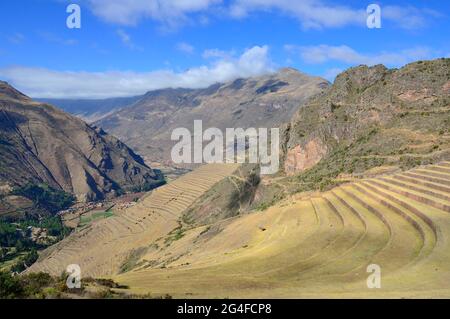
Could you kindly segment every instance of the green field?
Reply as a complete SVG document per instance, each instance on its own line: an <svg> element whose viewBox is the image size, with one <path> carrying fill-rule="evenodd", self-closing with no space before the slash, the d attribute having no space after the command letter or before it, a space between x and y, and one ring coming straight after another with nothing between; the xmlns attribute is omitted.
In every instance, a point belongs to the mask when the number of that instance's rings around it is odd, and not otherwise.
<svg viewBox="0 0 450 319"><path fill-rule="evenodd" d="M114 213L110 210L106 211L102 211L91 213L87 216L81 216L80 218L79 227L83 227L97 220L104 219L114 216Z"/></svg>

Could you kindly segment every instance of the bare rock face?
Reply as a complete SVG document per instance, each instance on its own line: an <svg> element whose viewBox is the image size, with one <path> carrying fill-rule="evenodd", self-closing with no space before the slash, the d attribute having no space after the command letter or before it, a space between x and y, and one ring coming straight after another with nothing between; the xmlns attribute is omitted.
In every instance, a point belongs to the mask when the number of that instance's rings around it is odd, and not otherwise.
<svg viewBox="0 0 450 319"><path fill-rule="evenodd" d="M141 157L137 155L122 142L99 129L90 126L81 120L47 104L38 103L33 101L4 82L0 82L0 185L22 186L28 183L45 183L54 188L75 194L79 201L93 201L116 195L119 190L124 190L150 182L158 178L153 170L146 165Z"/></svg>
<svg viewBox="0 0 450 319"><path fill-rule="evenodd" d="M171 165L170 150L176 142L171 141L171 133L176 128L183 127L189 129L192 133L194 120L203 120L203 130L213 127L218 128L223 131L227 128L273 128L289 121L301 105L305 103L309 98L321 92L329 86L328 82L321 78L309 76L291 68L285 68L274 74L258 77L237 80L223 84L218 83L205 89L167 89L148 92L142 99L131 106L113 113L95 124L117 136L138 151L149 161Z"/></svg>
<svg viewBox="0 0 450 319"><path fill-rule="evenodd" d="M450 81L447 82L443 85L442 90L447 93L450 94Z"/></svg>
<svg viewBox="0 0 450 319"><path fill-rule="evenodd" d="M314 138L306 143L304 146L298 145L288 151L285 162L285 172L290 175L309 169L315 165L325 156L327 152L327 148L320 139Z"/></svg>

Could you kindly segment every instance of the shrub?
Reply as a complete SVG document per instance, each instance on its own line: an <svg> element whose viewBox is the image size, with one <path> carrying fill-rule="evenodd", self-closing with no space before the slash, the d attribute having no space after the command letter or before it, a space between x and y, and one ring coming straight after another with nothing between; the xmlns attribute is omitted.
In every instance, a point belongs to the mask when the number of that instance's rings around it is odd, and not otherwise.
<svg viewBox="0 0 450 319"><path fill-rule="evenodd" d="M21 298L24 294L23 288L21 283L19 279L6 272L0 272L0 299L8 299Z"/></svg>
<svg viewBox="0 0 450 319"><path fill-rule="evenodd" d="M38 258L38 254L36 250L33 248L27 255L19 260L16 264L12 266L11 271L18 273L19 273L23 272L26 268L30 266L35 262L36 262Z"/></svg>
<svg viewBox="0 0 450 319"><path fill-rule="evenodd" d="M48 287L54 283L54 279L48 274L44 273L34 273L22 277L21 279L22 285L24 288L25 294L28 296L37 296L42 294L42 290Z"/></svg>

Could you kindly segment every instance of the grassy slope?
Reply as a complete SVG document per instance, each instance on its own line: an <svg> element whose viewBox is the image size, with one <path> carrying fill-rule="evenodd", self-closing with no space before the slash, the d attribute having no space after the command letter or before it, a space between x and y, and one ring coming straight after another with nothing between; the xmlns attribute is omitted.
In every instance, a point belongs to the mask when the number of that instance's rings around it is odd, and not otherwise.
<svg viewBox="0 0 450 319"><path fill-rule="evenodd" d="M207 297L332 297L450 297L450 190L445 188L450 182L450 162L423 169L425 178L438 169L442 182L419 186L414 190L406 183L402 186L397 185L403 174L388 175L343 185L330 191L307 198L293 196L262 212L236 217L207 226L202 226L188 231L180 238L167 247L160 247L147 257L152 259L152 267L129 272L113 278L119 282L131 286L131 292L161 294L167 293L180 298ZM366 266L373 263L380 265L382 270L382 289L371 290L366 287ZM417 178L416 184L428 182L423 178Z"/></svg>

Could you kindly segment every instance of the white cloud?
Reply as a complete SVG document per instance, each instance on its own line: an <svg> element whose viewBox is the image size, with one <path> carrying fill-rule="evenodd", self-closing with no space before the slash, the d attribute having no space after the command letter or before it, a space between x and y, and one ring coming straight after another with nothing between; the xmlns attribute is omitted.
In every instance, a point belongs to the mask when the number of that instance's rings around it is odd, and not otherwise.
<svg viewBox="0 0 450 319"><path fill-rule="evenodd" d="M262 75L273 71L272 63L269 57L269 48L265 46L256 46L246 50L238 58L218 60L211 64L193 68L181 73L177 73L171 70L159 70L142 73L126 71L92 72L71 72L56 71L42 68L22 67L12 67L0 69L0 77L28 95L37 98L100 98L139 95L151 90L173 87L196 88L206 87L215 83L230 81L236 78Z"/></svg>
<svg viewBox="0 0 450 319"><path fill-rule="evenodd" d="M382 17L389 20L396 22L396 24L405 29L411 29L411 30L424 27L427 23L427 20L429 17L434 18L439 17L442 15L432 10L426 9L420 10L417 8L410 6L403 7L397 6L383 6L382 9Z"/></svg>
<svg viewBox="0 0 450 319"><path fill-rule="evenodd" d="M191 45L189 43L183 42L181 42L177 44L177 50L178 50L184 53L189 54L193 54L195 50L195 48Z"/></svg>
<svg viewBox="0 0 450 319"><path fill-rule="evenodd" d="M320 64L332 61L337 62L341 62L350 65L355 65L364 64L369 65L382 64L393 67L404 65L415 60L428 59L432 57L433 53L430 49L422 47L407 49L396 52L382 52L374 54L367 54L361 53L346 45L336 46L325 45L309 46L300 46L288 45L284 48L291 53L299 53L304 62L312 64Z"/></svg>
<svg viewBox="0 0 450 319"><path fill-rule="evenodd" d="M355 9L345 6L333 5L329 5L319 0L304 0L300 1L284 0L236 0L231 8L231 14L236 17L243 17L254 11L279 11L292 16L298 19L304 28L315 28L338 27L354 24L364 25L366 20L366 10L362 7Z"/></svg>
<svg viewBox="0 0 450 319"><path fill-rule="evenodd" d="M231 59L237 53L233 50L234 51L227 51L216 49L208 49L203 52L202 57L205 59L217 58L224 59Z"/></svg>
<svg viewBox="0 0 450 319"><path fill-rule="evenodd" d="M122 43L127 47L132 50L137 50L142 51L143 49L134 44L131 37L127 32L122 29L118 29L116 32L116 33L119 37Z"/></svg>
<svg viewBox="0 0 450 319"><path fill-rule="evenodd" d="M297 18L305 29L313 28L317 29L326 28L343 27L349 25L357 25L366 27L366 23L367 15L366 8L369 3L362 3L357 7L329 4L325 1L319 0L303 0L299 1L287 0L235 0L231 7L231 15L238 18L243 17L254 11L278 11ZM422 27L426 25L428 18L440 16L437 12L427 9L419 9L412 6L381 6L382 15L382 19L390 21L402 28L411 29Z"/></svg>
<svg viewBox="0 0 450 319"><path fill-rule="evenodd" d="M132 26L138 24L142 19L148 18L160 21L169 26L175 26L187 20L187 14L205 11L213 5L220 3L222 0L87 0L94 14L109 22L122 25Z"/></svg>
<svg viewBox="0 0 450 319"><path fill-rule="evenodd" d="M334 4L326 0L232 0L228 1L220 0L86 0L94 14L106 21L120 25L133 26L145 19L151 19L159 21L169 28L173 28L192 20L191 14L198 14L195 20L202 24L208 23L210 16L218 12L227 14L235 18L243 18L255 12L278 12L298 19L304 29L314 29L343 27L350 25L358 25L366 28L367 13L366 8L369 3L362 3L356 6ZM439 13L425 8L421 9L411 6L400 6L388 5L382 7L382 19L390 21L403 28L410 29L423 27L429 19L439 16Z"/></svg>

